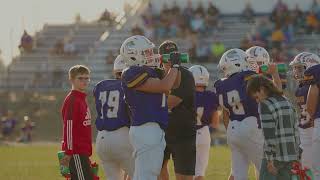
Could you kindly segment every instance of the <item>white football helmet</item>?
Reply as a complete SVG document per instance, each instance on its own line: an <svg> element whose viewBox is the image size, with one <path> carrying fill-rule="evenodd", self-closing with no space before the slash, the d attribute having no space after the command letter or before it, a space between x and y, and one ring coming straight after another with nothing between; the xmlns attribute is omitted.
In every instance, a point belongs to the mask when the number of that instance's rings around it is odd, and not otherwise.
<svg viewBox="0 0 320 180"><path fill-rule="evenodd" d="M120 55L118 55L114 62L114 66L113 69L114 73L122 72L126 67L126 65L122 56Z"/></svg>
<svg viewBox="0 0 320 180"><path fill-rule="evenodd" d="M296 58L294 58L293 62L292 60L289 65L292 67L293 73L294 78L298 80L302 80L303 78L304 71L309 68L315 65L320 64L320 57L315 54L307 52L303 52L294 57Z"/></svg>
<svg viewBox="0 0 320 180"><path fill-rule="evenodd" d="M154 54L153 50L155 46L150 40L143 36L139 35L135 35L135 36L130 37L123 42L120 49L120 54L123 58L125 63L128 67L133 66L145 66L143 65L150 66L160 66L160 57L157 53L157 55Z"/></svg>
<svg viewBox="0 0 320 180"><path fill-rule="evenodd" d="M245 52L243 50L235 48L236 49L231 49L225 52L222 56L219 62L218 67L223 73L225 77L228 77L235 73L243 71L248 70L247 56Z"/></svg>
<svg viewBox="0 0 320 180"><path fill-rule="evenodd" d="M265 48L258 46L254 46L246 50L246 53L248 57L248 65L249 69L253 71L257 71L261 65L268 65L270 62L270 58L269 54Z"/></svg>
<svg viewBox="0 0 320 180"><path fill-rule="evenodd" d="M192 72L195 82L195 85L198 86L203 86L207 87L209 83L209 73L207 69L203 66L199 65L195 65L191 67L190 66L189 71Z"/></svg>

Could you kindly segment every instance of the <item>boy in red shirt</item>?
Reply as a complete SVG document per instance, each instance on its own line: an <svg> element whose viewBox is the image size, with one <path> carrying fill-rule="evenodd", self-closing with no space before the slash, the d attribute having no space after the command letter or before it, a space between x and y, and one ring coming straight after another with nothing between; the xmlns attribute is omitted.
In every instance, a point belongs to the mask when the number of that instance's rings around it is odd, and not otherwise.
<svg viewBox="0 0 320 180"><path fill-rule="evenodd" d="M93 180L93 175L91 171L89 158L92 153L92 146L91 123L91 117L89 109L87 105L86 99L86 95L85 91L88 86L90 79L90 70L86 67L82 65L77 65L70 68L69 73L69 79L72 85L72 89L66 97L64 103L62 107L63 129L63 133L62 150L65 151L66 156L61 160L60 164L70 168L71 180Z"/></svg>

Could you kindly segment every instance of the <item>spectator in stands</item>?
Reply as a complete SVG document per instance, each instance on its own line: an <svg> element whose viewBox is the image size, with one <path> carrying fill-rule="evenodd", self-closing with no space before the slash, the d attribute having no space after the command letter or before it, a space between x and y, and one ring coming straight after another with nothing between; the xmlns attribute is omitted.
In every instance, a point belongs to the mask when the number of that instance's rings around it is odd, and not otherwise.
<svg viewBox="0 0 320 180"><path fill-rule="evenodd" d="M111 63L112 65L116 57L114 56L116 55L114 55L112 50L109 50L107 55L106 58L106 63L108 67Z"/></svg>
<svg viewBox="0 0 320 180"><path fill-rule="evenodd" d="M159 21L157 25L157 36L158 38L162 38L166 37L168 30L169 22L168 18L168 14L161 14L167 11L162 11L162 13L160 13L160 17Z"/></svg>
<svg viewBox="0 0 320 180"><path fill-rule="evenodd" d="M5 67L3 58L1 49L0 51L0 74L4 73L5 71Z"/></svg>
<svg viewBox="0 0 320 180"><path fill-rule="evenodd" d="M177 3L176 0L173 2L173 7L171 8L171 12L172 12L174 16L180 16L181 11L180 8Z"/></svg>
<svg viewBox="0 0 320 180"><path fill-rule="evenodd" d="M80 13L76 13L78 14L75 16L75 23L78 24L82 22L82 19Z"/></svg>
<svg viewBox="0 0 320 180"><path fill-rule="evenodd" d="M291 16L288 16L286 20L285 24L283 28L283 32L285 37L285 43L288 44L293 42L294 41L293 37L294 39L294 33L293 18L292 20Z"/></svg>
<svg viewBox="0 0 320 180"><path fill-rule="evenodd" d="M303 12L300 8L298 4L296 4L294 9L292 10L291 15L293 21L293 25L295 28L295 32L299 33L303 33L305 30L304 31L305 23L305 16Z"/></svg>
<svg viewBox="0 0 320 180"><path fill-rule="evenodd" d="M76 55L76 47L72 39L67 39L65 44L64 45L64 51L63 49L64 55L68 56L72 56Z"/></svg>
<svg viewBox="0 0 320 180"><path fill-rule="evenodd" d="M192 7L192 1L190 0L188 0L188 2L187 6L183 11L182 15L184 19L184 23L188 26L189 26L189 22L190 22L192 17L194 13L194 11Z"/></svg>
<svg viewBox="0 0 320 180"><path fill-rule="evenodd" d="M21 41L19 47L21 53L27 52L31 52L33 48L33 38L28 34L26 30L24 30L24 32L21 38Z"/></svg>
<svg viewBox="0 0 320 180"><path fill-rule="evenodd" d="M267 40L263 38L262 37L260 33L258 32L256 32L251 38L251 44L257 46L266 47L267 45Z"/></svg>
<svg viewBox="0 0 320 180"><path fill-rule="evenodd" d="M154 31L154 27L153 26L149 24L150 25L146 25L145 28L144 36L151 40L154 39L155 36Z"/></svg>
<svg viewBox="0 0 320 180"><path fill-rule="evenodd" d="M196 58L198 62L207 62L209 58L210 53L210 49L209 48L206 44L207 43L204 43L200 41L199 41L196 47Z"/></svg>
<svg viewBox="0 0 320 180"><path fill-rule="evenodd" d="M207 12L206 20L207 26L209 31L211 32L215 29L214 28L219 26L219 22L218 19L219 15L219 11L217 7L212 4L214 3L210 2L209 1L209 6Z"/></svg>
<svg viewBox="0 0 320 180"><path fill-rule="evenodd" d="M318 20L319 18L320 20L320 5L318 1L319 0L313 0L312 5L311 3L310 11L314 12L316 15Z"/></svg>
<svg viewBox="0 0 320 180"><path fill-rule="evenodd" d="M195 9L195 14L199 14L201 16L199 17L204 17L205 13L202 2L201 0L198 4L198 6L196 10Z"/></svg>
<svg viewBox="0 0 320 180"><path fill-rule="evenodd" d="M59 39L58 39L55 44L52 50L51 49L51 54L60 56L64 55L64 44L63 40Z"/></svg>
<svg viewBox="0 0 320 180"><path fill-rule="evenodd" d="M208 13L208 15L213 16L218 16L220 13L218 8L211 2L209 2L209 6L207 11Z"/></svg>
<svg viewBox="0 0 320 180"><path fill-rule="evenodd" d="M251 42L249 38L246 37L242 39L240 43L240 49L244 50L245 51L251 47L252 47L253 44Z"/></svg>
<svg viewBox="0 0 320 180"><path fill-rule="evenodd" d="M195 43L191 43L191 47L188 49L188 53L190 58L191 63L197 62L196 61L196 57L197 59L196 54L196 44Z"/></svg>
<svg viewBox="0 0 320 180"><path fill-rule="evenodd" d="M137 25L135 25L131 30L131 34L134 35L144 35L144 32L142 28Z"/></svg>
<svg viewBox="0 0 320 180"><path fill-rule="evenodd" d="M170 22L168 32L169 37L176 37L178 33L179 29L179 14L175 14L172 10L172 17L170 18Z"/></svg>
<svg viewBox="0 0 320 180"><path fill-rule="evenodd" d="M287 60L285 55L284 52L277 48L273 47L271 51L271 59L272 59L274 63L285 63L286 61Z"/></svg>
<svg viewBox="0 0 320 180"><path fill-rule="evenodd" d="M32 140L32 134L33 136L32 132L35 126L35 123L30 120L28 116L24 116L24 123L21 129L22 133L20 139L19 137L19 142L28 143L30 143Z"/></svg>
<svg viewBox="0 0 320 180"><path fill-rule="evenodd" d="M307 23L307 33L309 33L318 32L319 24L319 22L317 18L315 13L312 11L310 11L309 14L308 14L306 19Z"/></svg>
<svg viewBox="0 0 320 180"><path fill-rule="evenodd" d="M249 22L253 22L254 21L253 16L254 18L254 11L252 7L251 8L251 3L248 1L246 4L245 8L242 12L242 17Z"/></svg>
<svg viewBox="0 0 320 180"><path fill-rule="evenodd" d="M125 14L129 14L129 13L132 8L131 4L127 1L126 0L123 7ZM151 3L150 2L150 4L151 4Z"/></svg>
<svg viewBox="0 0 320 180"><path fill-rule="evenodd" d="M260 35L262 40L267 43L272 33L272 29L271 24L268 20L269 19L261 19L261 20L257 22L257 26L255 30Z"/></svg>
<svg viewBox="0 0 320 180"><path fill-rule="evenodd" d="M278 0L278 1L274 7L274 8L271 15L271 21L275 23L276 26L281 26L284 21L285 23L286 16L289 14L288 7L285 3L282 2L282 0Z"/></svg>
<svg viewBox="0 0 320 180"><path fill-rule="evenodd" d="M108 23L110 25L114 24L113 23L113 18L111 12L108 11L108 9L105 9L105 10L101 15L98 21L98 22L103 23Z"/></svg>
<svg viewBox="0 0 320 180"><path fill-rule="evenodd" d="M221 56L226 50L226 49L223 43L218 39L216 41L212 43L211 48L211 54L213 58L213 59L215 62L219 61L219 60Z"/></svg>
<svg viewBox="0 0 320 180"><path fill-rule="evenodd" d="M205 33L206 28L205 27L205 23L203 17L202 19L201 13L198 13L192 18L191 23L191 27L192 31L196 32Z"/></svg>
<svg viewBox="0 0 320 180"><path fill-rule="evenodd" d="M274 8L275 11L286 12L288 11L288 7L287 4L285 4L282 0L278 0Z"/></svg>
<svg viewBox="0 0 320 180"><path fill-rule="evenodd" d="M62 69L57 66L56 66L52 73L52 80L53 84L52 84L54 88L61 88L63 84L64 72Z"/></svg>
<svg viewBox="0 0 320 180"><path fill-rule="evenodd" d="M13 133L17 122L17 120L14 116L13 112L9 110L7 113L7 117L3 117L2 121L1 125L2 123L2 129L1 134L2 132L2 137L4 140L8 140Z"/></svg>
<svg viewBox="0 0 320 180"><path fill-rule="evenodd" d="M282 47L282 44L285 39L284 33L283 32L280 26L278 25L272 33L271 39L272 41L272 47L279 49Z"/></svg>
<svg viewBox="0 0 320 180"><path fill-rule="evenodd" d="M149 2L148 6L144 13L142 15L142 19L145 26L153 26L155 25L155 21L156 17L153 14L153 9L152 4L153 3Z"/></svg>

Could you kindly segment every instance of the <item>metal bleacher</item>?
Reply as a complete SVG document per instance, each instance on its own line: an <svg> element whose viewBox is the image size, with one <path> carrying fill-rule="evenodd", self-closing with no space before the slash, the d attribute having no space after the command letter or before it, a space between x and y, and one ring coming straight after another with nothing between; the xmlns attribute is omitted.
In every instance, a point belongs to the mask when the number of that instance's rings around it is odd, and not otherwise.
<svg viewBox="0 0 320 180"><path fill-rule="evenodd" d="M52 89L52 73L57 70L61 71L65 80L67 77L67 72L70 67L76 64L84 64L91 68L92 72L92 79L91 86L102 80L108 78L112 75L112 65L106 65L106 59L107 53L111 50L114 54L118 54L122 41L131 35L130 30L133 24L138 24L141 20L140 16L148 5L143 1L138 1L132 7L131 11L127 14L122 14L117 17L117 24L111 27L103 24L94 23L82 24L58 25L45 25L42 31L36 37L36 46L33 52L28 54L24 54L14 60L8 70L7 82L6 86L11 89L29 89L36 88L40 90L45 90ZM235 15L233 16L228 15L221 17L222 29L211 36L199 40L203 43L210 44L215 41L216 34L221 42L225 44L226 48L230 48L239 47L241 39L250 33L254 28L254 24L245 22ZM72 37L79 54L75 57L69 58L54 56L50 55L50 51L57 39L62 39L67 36ZM317 51L320 35L310 35L302 34L295 37L295 43L300 44L312 51ZM177 43L182 51L187 51L190 43L187 39L172 38ZM212 63L205 63L204 65L208 68L212 75L212 79L216 79L218 74L216 64ZM66 80L58 89L65 89L69 87ZM38 84L33 86L33 82L38 78ZM154 43L158 45L162 42L160 39Z"/></svg>

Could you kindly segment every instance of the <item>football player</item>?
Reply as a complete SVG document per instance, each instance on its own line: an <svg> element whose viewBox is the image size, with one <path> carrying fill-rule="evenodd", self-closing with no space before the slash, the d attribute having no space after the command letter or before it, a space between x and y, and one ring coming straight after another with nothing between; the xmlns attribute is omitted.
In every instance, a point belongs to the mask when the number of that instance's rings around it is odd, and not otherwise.
<svg viewBox="0 0 320 180"><path fill-rule="evenodd" d="M313 126L313 122L310 116L306 110L306 104L308 92L310 85L305 82L303 78L304 78L304 71L309 68L315 65L320 63L320 58L316 55L312 53L306 52L302 52L295 57L293 61L289 64L293 71L293 75L294 79L298 82L298 87L295 92L296 100L300 110L299 132L300 136L300 140L301 142L300 147L303 151L301 156L302 166L312 168L312 142Z"/></svg>
<svg viewBox="0 0 320 180"><path fill-rule="evenodd" d="M167 127L168 121L168 108L166 98L166 94L171 90L179 71L179 56L173 52L170 57L170 61L172 65L168 73L164 77L153 68L159 66L160 60L157 55L154 54L153 50L155 46L152 42L145 37L137 35L138 36L133 36L125 40L120 49L120 53L124 59L125 63L128 67L128 68L124 70L121 78L122 80L122 86L125 96L125 100L129 106L131 119L131 126L129 132L130 141L134 149L134 159L135 161L134 180L156 180L160 173L163 160L165 146L166 146L164 129Z"/></svg>
<svg viewBox="0 0 320 180"><path fill-rule="evenodd" d="M229 122L227 126L227 138L232 154L232 167L230 179L243 180L248 180L248 167L251 162L255 165L257 178L260 169L263 150L263 141L262 130L259 128L260 126L257 102L246 94L246 87L247 81L256 74L255 72L248 70L247 55L243 50L237 49L230 49L224 53L220 60L218 67L223 73L225 78L218 80L214 85L219 101L220 106L222 106L224 110L229 116Z"/></svg>
<svg viewBox="0 0 320 180"><path fill-rule="evenodd" d="M267 65L269 69L266 73L271 75L270 79L272 79L274 83L281 91L286 84L286 74L282 73L280 74L277 72L276 65L275 63L271 63L269 54L265 48L258 46L254 46L246 50L248 64L249 69L253 71L259 73L263 73L261 72L260 71L260 66L265 65Z"/></svg>
<svg viewBox="0 0 320 180"><path fill-rule="evenodd" d="M316 180L320 180L320 158L319 154L320 150L320 102L319 98L320 98L319 92L320 86L320 66L319 64L311 67L306 70L304 74L304 80L308 82L310 85L307 98L306 109L310 116L313 121L314 119L314 127L312 141L312 167L314 174L314 176Z"/></svg>
<svg viewBox="0 0 320 180"><path fill-rule="evenodd" d="M200 65L195 65L189 68L192 73L195 81L196 91L196 97L195 104L196 102L197 122L196 149L196 158L195 179L200 180L204 179L206 169L208 165L209 156L210 150L211 138L209 130L209 126L214 128L218 128L219 122L219 118L217 108L219 105L218 99L215 93L207 90L206 89L209 83L209 74L208 70L204 67Z"/></svg>
<svg viewBox="0 0 320 180"><path fill-rule="evenodd" d="M96 142L97 153L102 163L107 178L111 180L124 180L123 170L132 178L134 169L134 162L132 157L133 149L129 141L129 129L130 123L127 106L124 100L124 94L121 85L121 79L120 81L122 70L126 68L122 56L118 55L114 62L114 66L113 70L115 79L111 79L102 81L97 84L94 89L93 92L95 99L97 115L96 123L96 127L98 131Z"/></svg>

